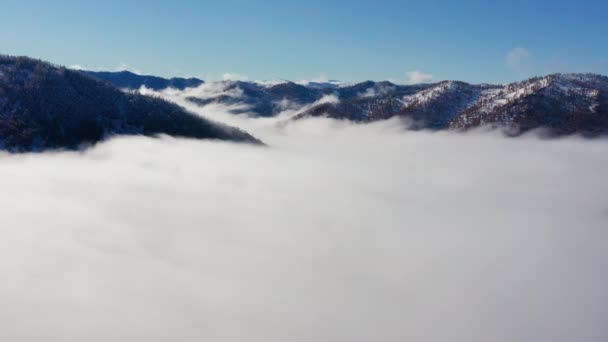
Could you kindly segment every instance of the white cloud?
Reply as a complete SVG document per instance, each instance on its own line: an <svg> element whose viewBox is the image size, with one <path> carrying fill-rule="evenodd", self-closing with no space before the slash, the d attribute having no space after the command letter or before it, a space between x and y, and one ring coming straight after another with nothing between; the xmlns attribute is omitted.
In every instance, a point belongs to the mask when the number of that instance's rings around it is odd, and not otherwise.
<svg viewBox="0 0 608 342"><path fill-rule="evenodd" d="M404 132L397 120L360 125L325 119L309 119L277 127L278 119L255 120L233 116L234 120L272 146L265 148L193 140L130 138L116 139L85 152L26 155L0 155L0 217L0 271L4 276L0 286L0 339L7 341L163 341L176 340L229 342L238 341L387 341L604 342L608 278L603 262L608 258L608 210L605 199L608 188L606 177L608 142L577 139L543 141L530 136L510 140L493 133L452 134L448 133ZM204 113L219 119L229 114L205 109Z"/></svg>
<svg viewBox="0 0 608 342"><path fill-rule="evenodd" d="M279 79L273 79L269 80L256 80L252 82L255 83L264 87L269 87L280 84L286 83L288 82L287 80Z"/></svg>
<svg viewBox="0 0 608 342"><path fill-rule="evenodd" d="M113 71L117 72L122 71L129 71L140 75L144 73L141 70L134 68L123 62L120 63L120 64L114 67L109 67L111 68L98 66L96 67L91 67L83 66L79 64L70 65L68 68L73 70L77 70L100 71Z"/></svg>
<svg viewBox="0 0 608 342"><path fill-rule="evenodd" d="M245 75L240 74L236 73L224 73L222 76L222 80L225 81L247 81L248 79L249 78Z"/></svg>
<svg viewBox="0 0 608 342"><path fill-rule="evenodd" d="M387 80L392 83L397 84L407 84L412 85L416 84L429 83L435 79L434 75L425 73L421 71L416 70L406 72L407 79L405 80L394 78L388 78Z"/></svg>
<svg viewBox="0 0 608 342"><path fill-rule="evenodd" d="M507 66L513 69L520 70L524 65L531 57L531 53L526 49L522 47L516 47L507 53L505 60Z"/></svg>
<svg viewBox="0 0 608 342"><path fill-rule="evenodd" d="M319 104L323 104L327 103L338 104L340 101L336 94L329 94L328 95L324 95L323 97L312 104L312 106L315 106Z"/></svg>
<svg viewBox="0 0 608 342"><path fill-rule="evenodd" d="M216 82L206 82L197 87L187 88L185 90L181 90L173 88L168 88L161 91L157 91L143 86L139 89L140 94L147 95L160 96L169 101L178 102L183 105L184 105L190 102L185 99L192 97L203 99L208 99L223 96L239 97L243 95L243 91L238 87L232 87L231 81L218 81Z"/></svg>
<svg viewBox="0 0 608 342"><path fill-rule="evenodd" d="M372 87L369 87L366 91L359 94L359 96L364 97L373 97L381 95L385 95L395 90L395 86L378 85L376 85Z"/></svg>
<svg viewBox="0 0 608 342"><path fill-rule="evenodd" d="M408 78L407 83L410 84L415 84L428 83L432 81L433 81L434 77L433 75L424 73L420 71L416 70L414 71L410 71L406 73L406 74Z"/></svg>
<svg viewBox="0 0 608 342"><path fill-rule="evenodd" d="M307 84L312 82L317 83L325 83L329 81L329 79L326 74L322 73L318 76L310 79L304 79L296 82L296 83L301 84Z"/></svg>
<svg viewBox="0 0 608 342"><path fill-rule="evenodd" d="M77 64L73 64L75 65L71 65L67 68L74 70L90 70L88 69L87 68Z"/></svg>

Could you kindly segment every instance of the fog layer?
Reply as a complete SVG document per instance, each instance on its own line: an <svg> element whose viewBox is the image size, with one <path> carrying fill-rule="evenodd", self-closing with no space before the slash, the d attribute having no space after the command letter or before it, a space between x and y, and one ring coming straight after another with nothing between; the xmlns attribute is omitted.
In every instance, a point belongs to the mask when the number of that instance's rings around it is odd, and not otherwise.
<svg viewBox="0 0 608 342"><path fill-rule="evenodd" d="M530 136L510 140L493 133L452 134L403 131L397 120L358 126L318 118L280 126L269 120L233 119L272 147L258 147L174 139L118 138L84 152L17 156L0 155L0 274L0 339L4 341L218 341L324 341L572 342L608 340L608 221L607 142L576 139L545 141ZM216 119L228 115L216 110Z"/></svg>

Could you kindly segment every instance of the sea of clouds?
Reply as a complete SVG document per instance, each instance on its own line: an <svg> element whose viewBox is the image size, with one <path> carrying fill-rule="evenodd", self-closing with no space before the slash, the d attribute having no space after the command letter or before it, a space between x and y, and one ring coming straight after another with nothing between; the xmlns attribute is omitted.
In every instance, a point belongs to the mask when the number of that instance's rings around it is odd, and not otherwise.
<svg viewBox="0 0 608 342"><path fill-rule="evenodd" d="M603 342L608 340L608 181L608 141L574 138L543 140L531 135L509 140L496 132L478 131L465 134L406 131L398 119L359 126L327 119L284 121L299 110L291 110L274 119L256 119L230 114L218 104L199 109L183 101L184 93L157 93L206 116L245 128L270 146L264 147L169 138L119 137L85 151L22 155L0 154L0 275L0 341L90 341L337 342L341 341L502 342Z"/></svg>

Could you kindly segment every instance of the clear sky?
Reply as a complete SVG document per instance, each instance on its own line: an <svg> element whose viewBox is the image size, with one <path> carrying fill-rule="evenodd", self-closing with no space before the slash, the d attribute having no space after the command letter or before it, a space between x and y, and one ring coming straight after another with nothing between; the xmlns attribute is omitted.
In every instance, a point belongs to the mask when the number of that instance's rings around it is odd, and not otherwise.
<svg viewBox="0 0 608 342"><path fill-rule="evenodd" d="M346 81L375 80L425 80L456 79L474 82L507 82L530 76L555 72L592 72L608 74L608 1L568 1L564 0L508 1L286 1L201 1L117 1L113 0L97 1L24 1L2 0L0 4L0 53L32 56L63 65L77 65L98 69L132 68L148 74L221 78L224 73L244 74L250 79L300 79L328 78Z"/></svg>

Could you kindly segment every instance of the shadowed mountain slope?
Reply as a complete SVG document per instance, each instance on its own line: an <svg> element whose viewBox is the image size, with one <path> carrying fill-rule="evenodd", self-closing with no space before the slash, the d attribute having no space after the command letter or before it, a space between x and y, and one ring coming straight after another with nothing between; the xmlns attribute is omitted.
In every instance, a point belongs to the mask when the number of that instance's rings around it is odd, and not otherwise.
<svg viewBox="0 0 608 342"><path fill-rule="evenodd" d="M86 145L95 143L115 135L143 135L152 136L161 134L198 139L216 139L243 142L259 143L259 141L243 131L207 120L191 113L176 105L157 98L123 92L111 85L93 78L79 71L74 71L29 58L0 56L0 147L13 152L34 151L49 149L76 149Z"/></svg>

